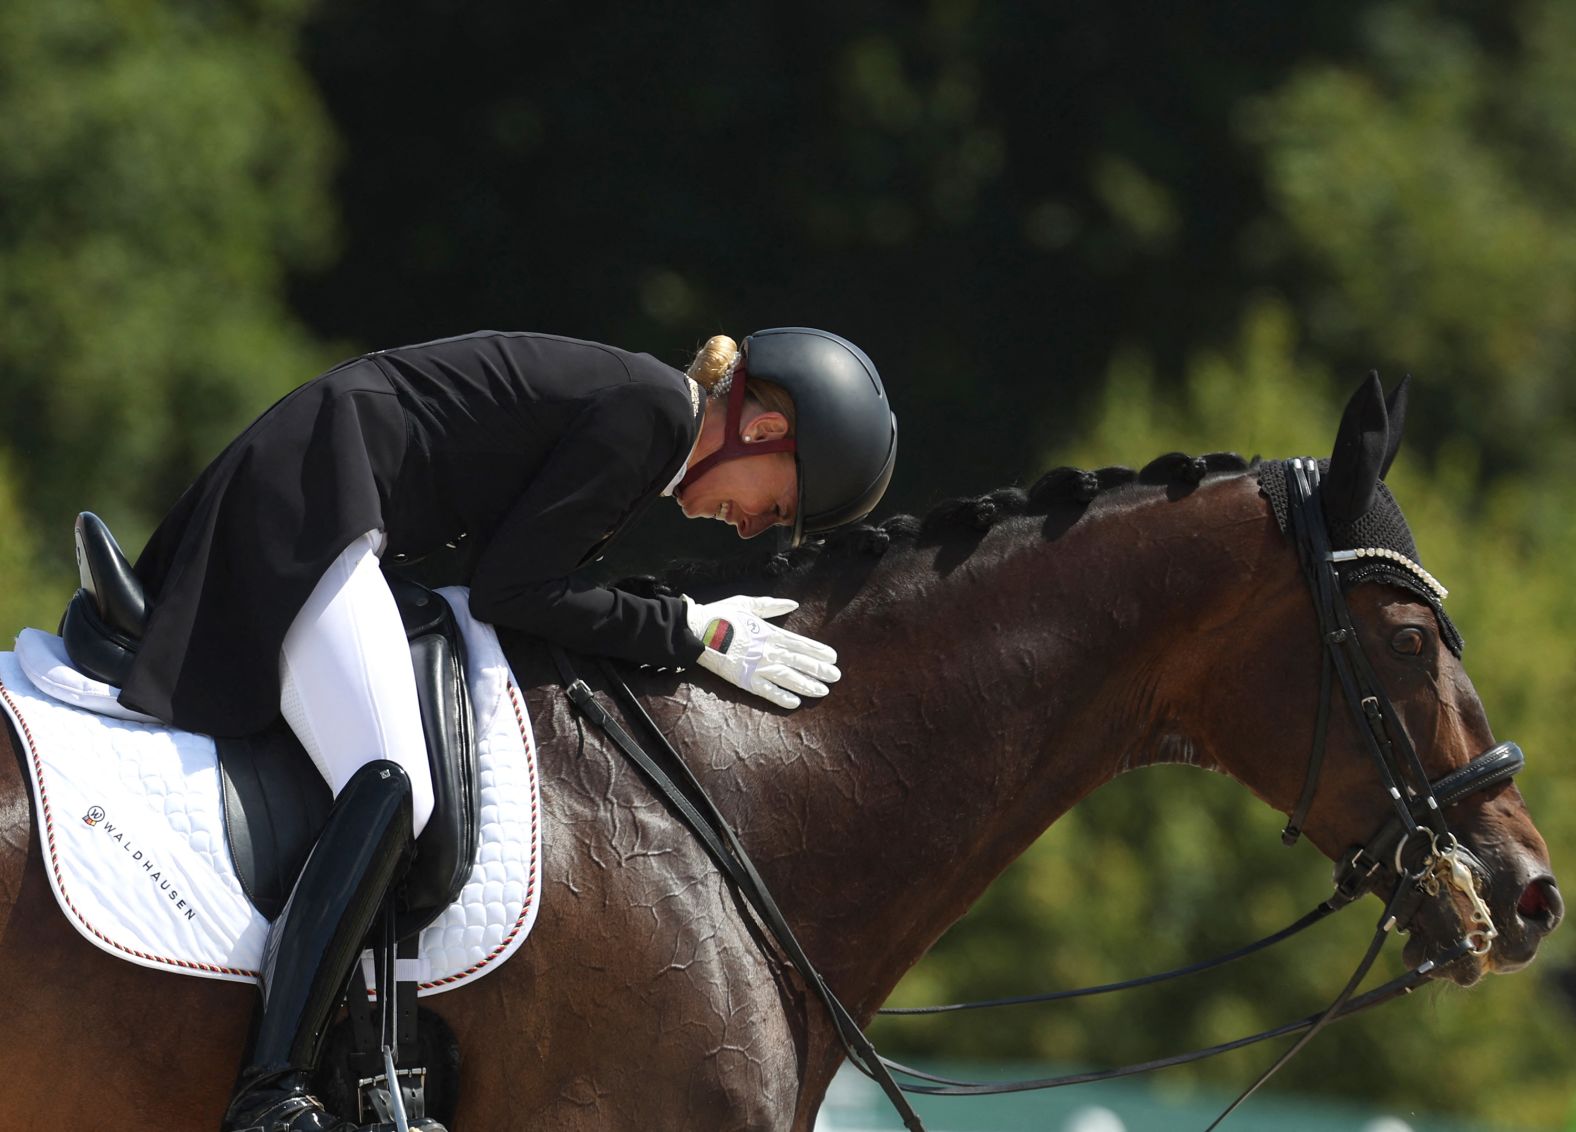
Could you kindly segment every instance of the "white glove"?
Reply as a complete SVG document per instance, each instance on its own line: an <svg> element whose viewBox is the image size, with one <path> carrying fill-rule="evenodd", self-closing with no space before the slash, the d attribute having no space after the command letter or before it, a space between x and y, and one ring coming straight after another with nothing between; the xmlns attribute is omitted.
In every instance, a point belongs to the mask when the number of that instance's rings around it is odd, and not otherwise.
<svg viewBox="0 0 1576 1132"><path fill-rule="evenodd" d="M764 618L780 616L797 608L798 603L789 599L740 595L702 606L685 595L687 619L690 629L706 646L697 663L736 685L788 710L800 706L800 696L822 697L829 693L827 684L839 680L835 649L767 622Z"/></svg>

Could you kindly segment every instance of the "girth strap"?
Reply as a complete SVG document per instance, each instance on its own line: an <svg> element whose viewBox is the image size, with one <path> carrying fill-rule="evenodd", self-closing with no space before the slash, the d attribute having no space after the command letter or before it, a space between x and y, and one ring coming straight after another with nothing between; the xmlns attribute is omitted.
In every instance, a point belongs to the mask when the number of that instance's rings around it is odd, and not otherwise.
<svg viewBox="0 0 1576 1132"><path fill-rule="evenodd" d="M549 649L570 700L590 721L603 730L667 800L701 841L769 931L807 985L825 1005L850 1063L881 1086L911 1132L924 1132L924 1126L866 1036L808 958L728 822L716 808L702 786L607 660L598 661L603 675L624 706L642 724L667 756L672 773L652 758L612 715L602 708L585 682L577 675L566 652L554 644Z"/></svg>

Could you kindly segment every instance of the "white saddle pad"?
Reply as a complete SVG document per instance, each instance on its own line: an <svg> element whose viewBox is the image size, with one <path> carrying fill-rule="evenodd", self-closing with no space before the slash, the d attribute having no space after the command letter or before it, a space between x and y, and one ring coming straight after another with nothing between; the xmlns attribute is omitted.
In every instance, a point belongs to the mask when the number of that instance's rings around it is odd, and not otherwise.
<svg viewBox="0 0 1576 1132"><path fill-rule="evenodd" d="M153 968L234 981L253 981L260 967L269 922L249 904L234 870L224 838L217 755L209 737L84 711L35 688L13 653L0 653L0 699L24 743L51 885L67 918L90 942L119 957ZM536 919L540 890L541 817L534 743L524 706L492 627L471 618L463 588L440 590L453 608L467 647L481 795L480 853L458 900L421 933L418 967L419 994L434 994L473 981L501 965L524 939ZM49 635L28 629L39 638L25 644L33 657L55 651Z"/></svg>

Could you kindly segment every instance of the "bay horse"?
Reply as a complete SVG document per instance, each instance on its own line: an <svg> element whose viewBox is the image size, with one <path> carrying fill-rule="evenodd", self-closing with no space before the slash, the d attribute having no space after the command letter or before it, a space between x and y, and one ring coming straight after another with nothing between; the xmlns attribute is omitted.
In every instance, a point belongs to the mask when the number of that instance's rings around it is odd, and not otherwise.
<svg viewBox="0 0 1576 1132"><path fill-rule="evenodd" d="M701 601L735 592L780 594L801 602L786 624L835 646L845 677L829 697L784 714L717 682L646 670L629 680L733 824L809 955L857 1020L868 1021L907 969L1052 822L1098 786L1129 768L1176 761L1228 774L1273 808L1293 811L1305 783L1320 684L1321 642L1300 563L1251 467L1236 459L1172 457L1135 472L1051 472L1034 486L945 504L922 519L900 517L742 568L688 569L671 579ZM842 1055L823 1010L758 929L706 853L612 745L573 714L543 653L529 641L507 641L539 742L545 826L542 908L532 938L500 971L425 1003L446 1018L466 1054L455 1130L809 1129ZM15 734L0 764L0 1128L212 1129L223 1111L256 995L247 987L173 976L120 962L82 941L55 906L41 855ZM1431 779L1463 766L1494 743L1483 709L1434 609L1409 590L1372 579L1347 594L1363 647ZM1481 863L1480 890L1499 934L1485 954L1462 954L1437 972L1461 985L1524 966L1563 914L1545 846L1515 787L1506 781L1448 807L1448 825ZM1302 826L1321 852L1338 859L1384 824L1391 805L1346 713L1330 714L1327 757ZM1349 405L1326 479L1352 498L1371 498L1399 440L1399 409L1371 379ZM1446 888L1411 919L1407 961L1442 955L1462 934L1463 899Z"/></svg>

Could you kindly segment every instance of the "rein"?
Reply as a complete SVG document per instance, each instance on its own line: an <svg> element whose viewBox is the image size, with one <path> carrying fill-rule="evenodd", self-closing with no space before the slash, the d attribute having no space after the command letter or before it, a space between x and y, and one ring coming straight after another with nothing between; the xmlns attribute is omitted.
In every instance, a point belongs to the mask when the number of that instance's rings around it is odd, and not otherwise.
<svg viewBox="0 0 1576 1132"><path fill-rule="evenodd" d="M1393 812L1371 839L1336 865L1334 893L1291 925L1224 955L1117 983L1010 998L878 1011L885 1016L908 1016L1060 1001L1150 985L1217 968L1290 938L1373 890L1388 870L1396 881L1364 956L1335 999L1325 1010L1262 1032L1193 1051L1105 1070L1023 1081L968 1082L931 1075L882 1057L807 958L730 826L649 715L606 660L598 663L624 708L657 743L673 772L660 765L596 700L561 648L550 648L569 699L579 711L608 734L689 825L826 1008L850 1063L881 1086L911 1132L923 1132L923 1125L903 1094L962 1096L1029 1091L1109 1080L1200 1060L1277 1037L1301 1034L1209 1127L1216 1128L1330 1022L1344 1019L1411 992L1438 970L1470 954L1486 955L1497 935L1472 866L1483 867L1449 830L1442 811L1472 794L1508 781L1524 767L1525 757L1515 742L1503 742L1432 782L1367 658L1351 618L1336 566L1353 552L1332 552L1320 500L1318 463L1296 458L1285 469L1292 535L1313 599L1324 651L1313 745L1304 786L1281 837L1286 846L1296 843L1315 795L1324 758L1333 688L1338 681L1359 734L1392 803ZM1423 901L1448 886L1461 894L1472 908L1461 938L1441 955L1360 996L1353 996L1394 931L1406 928ZM1407 558L1399 563L1436 588L1437 583ZM896 1082L894 1073L913 1080Z"/></svg>
<svg viewBox="0 0 1576 1132"><path fill-rule="evenodd" d="M567 653L556 645L549 648L571 702L586 717L604 730L685 820L772 936L811 990L825 1005L849 1062L881 1086L910 1132L926 1132L922 1123L872 1044L806 955L728 822L641 704L605 659L598 665L625 708L656 741L673 773L656 761L595 699L591 690L575 672Z"/></svg>

